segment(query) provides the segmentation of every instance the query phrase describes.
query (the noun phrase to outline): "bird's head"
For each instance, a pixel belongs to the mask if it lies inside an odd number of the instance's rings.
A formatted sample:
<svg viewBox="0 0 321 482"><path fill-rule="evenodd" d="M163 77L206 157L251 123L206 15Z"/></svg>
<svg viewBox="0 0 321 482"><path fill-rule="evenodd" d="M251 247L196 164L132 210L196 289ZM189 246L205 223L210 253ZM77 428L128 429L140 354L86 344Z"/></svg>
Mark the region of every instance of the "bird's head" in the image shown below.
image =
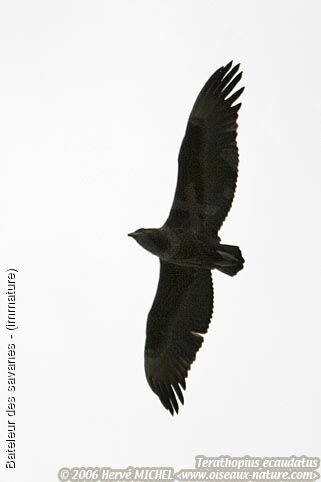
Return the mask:
<svg viewBox="0 0 321 482"><path fill-rule="evenodd" d="M168 251L170 247L170 243L165 233L159 229L151 228L147 229L141 228L127 235L135 239L138 244L139 244L145 249L157 256L160 256L164 254Z"/></svg>

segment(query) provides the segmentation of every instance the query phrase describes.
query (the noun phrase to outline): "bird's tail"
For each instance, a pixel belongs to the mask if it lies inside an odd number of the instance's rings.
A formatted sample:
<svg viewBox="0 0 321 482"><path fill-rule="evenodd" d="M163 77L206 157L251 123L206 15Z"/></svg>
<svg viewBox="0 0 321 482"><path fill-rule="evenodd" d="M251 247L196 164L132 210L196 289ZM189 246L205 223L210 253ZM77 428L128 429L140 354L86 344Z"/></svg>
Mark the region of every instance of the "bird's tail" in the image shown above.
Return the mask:
<svg viewBox="0 0 321 482"><path fill-rule="evenodd" d="M224 273L230 276L234 276L243 268L244 262L240 248L237 246L233 246L229 245L219 244L219 245L216 251L220 256L221 259L215 261L215 268Z"/></svg>

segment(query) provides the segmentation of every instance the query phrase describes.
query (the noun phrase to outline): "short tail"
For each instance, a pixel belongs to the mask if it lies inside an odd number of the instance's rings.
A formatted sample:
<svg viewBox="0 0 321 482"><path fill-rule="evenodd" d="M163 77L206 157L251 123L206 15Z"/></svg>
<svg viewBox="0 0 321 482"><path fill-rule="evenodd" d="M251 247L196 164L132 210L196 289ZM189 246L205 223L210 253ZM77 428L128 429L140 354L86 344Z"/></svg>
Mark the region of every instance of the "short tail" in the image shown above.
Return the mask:
<svg viewBox="0 0 321 482"><path fill-rule="evenodd" d="M219 244L217 251L221 258L215 262L215 268L224 273L230 276L234 276L243 268L244 262L240 248L236 246L225 245L223 244Z"/></svg>

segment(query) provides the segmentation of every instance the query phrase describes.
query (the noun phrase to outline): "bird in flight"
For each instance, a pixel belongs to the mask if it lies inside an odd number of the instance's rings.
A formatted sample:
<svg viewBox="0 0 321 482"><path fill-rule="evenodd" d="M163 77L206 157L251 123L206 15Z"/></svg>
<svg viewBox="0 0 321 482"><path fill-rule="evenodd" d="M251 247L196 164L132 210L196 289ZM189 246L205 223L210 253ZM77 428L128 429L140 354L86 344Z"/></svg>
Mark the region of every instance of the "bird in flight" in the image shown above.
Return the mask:
<svg viewBox="0 0 321 482"><path fill-rule="evenodd" d="M157 291L147 319L145 354L145 373L150 386L166 409L173 415L179 409L178 400L184 404L182 389L186 388L185 382L188 372L203 341L203 335L207 332L213 312L213 287L211 271L216 269L232 277L243 267L244 260L239 247L222 244L218 233L230 209L234 196L238 174L237 119L241 104L234 104L245 88L234 90L243 75L238 73L239 64L233 67L231 62L216 71L207 81L198 96L190 114L178 158L178 179L173 203L167 220L161 228L139 229L129 235L148 251L160 259L160 273Z"/></svg>

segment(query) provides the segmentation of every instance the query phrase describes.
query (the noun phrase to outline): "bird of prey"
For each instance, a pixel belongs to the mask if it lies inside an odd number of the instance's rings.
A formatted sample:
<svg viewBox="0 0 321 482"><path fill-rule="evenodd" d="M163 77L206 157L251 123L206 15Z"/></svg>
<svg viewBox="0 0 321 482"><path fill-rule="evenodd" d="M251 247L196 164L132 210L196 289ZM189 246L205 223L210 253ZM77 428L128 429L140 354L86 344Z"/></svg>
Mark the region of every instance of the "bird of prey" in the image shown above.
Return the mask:
<svg viewBox="0 0 321 482"><path fill-rule="evenodd" d="M203 334L207 333L213 310L213 288L211 270L216 269L232 277L243 267L244 260L239 247L221 244L218 232L230 209L234 196L238 174L237 119L241 104L234 104L245 88L234 91L243 73L238 73L239 64L233 67L231 62L216 71L207 81L198 96L190 114L178 158L178 179L173 203L167 220L160 229L139 229L129 235L148 251L160 259L160 273L157 291L147 319L145 354L145 372L149 384L164 406L171 414L178 413L178 399L183 405L184 401L182 392L189 369L203 341Z"/></svg>

